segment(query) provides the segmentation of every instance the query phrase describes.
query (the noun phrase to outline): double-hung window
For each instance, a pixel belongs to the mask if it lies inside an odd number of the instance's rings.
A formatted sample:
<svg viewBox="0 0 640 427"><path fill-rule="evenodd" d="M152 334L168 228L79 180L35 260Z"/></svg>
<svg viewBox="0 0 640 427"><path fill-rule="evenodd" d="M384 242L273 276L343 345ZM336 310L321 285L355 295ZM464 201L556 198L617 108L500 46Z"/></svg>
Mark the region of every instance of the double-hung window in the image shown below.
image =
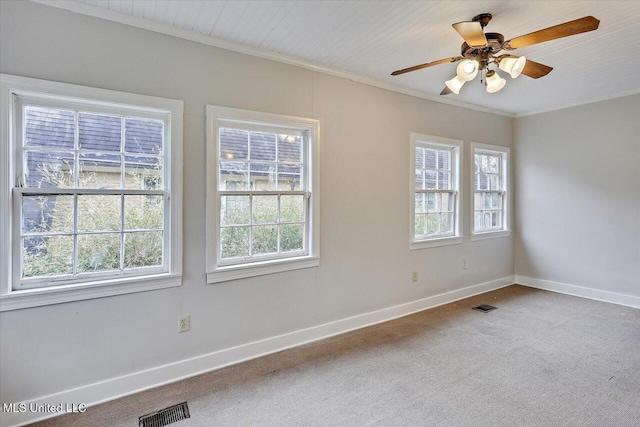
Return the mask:
<svg viewBox="0 0 640 427"><path fill-rule="evenodd" d="M412 205L410 222L411 226L411 249L462 243L460 205L460 159L463 145L461 141L426 135L411 133L411 164L413 165L410 183Z"/></svg>
<svg viewBox="0 0 640 427"><path fill-rule="evenodd" d="M509 175L509 149L505 147L472 143L472 161L473 171L472 183L473 187L472 196L473 215L471 240L509 235L509 195L508 191Z"/></svg>
<svg viewBox="0 0 640 427"><path fill-rule="evenodd" d="M210 283L318 265L318 201L318 122L314 120L219 107L208 106L207 179L207 245L208 279Z"/></svg>
<svg viewBox="0 0 640 427"><path fill-rule="evenodd" d="M179 231L180 196L170 191L180 183L180 134L171 130L181 131L182 102L2 75L3 137L9 138L1 160L8 174L4 174L2 200L3 218L11 218L3 227L3 236L9 236L7 252L11 261L3 265L2 273L11 285L2 290L3 309L42 304L179 285L181 258Z"/></svg>

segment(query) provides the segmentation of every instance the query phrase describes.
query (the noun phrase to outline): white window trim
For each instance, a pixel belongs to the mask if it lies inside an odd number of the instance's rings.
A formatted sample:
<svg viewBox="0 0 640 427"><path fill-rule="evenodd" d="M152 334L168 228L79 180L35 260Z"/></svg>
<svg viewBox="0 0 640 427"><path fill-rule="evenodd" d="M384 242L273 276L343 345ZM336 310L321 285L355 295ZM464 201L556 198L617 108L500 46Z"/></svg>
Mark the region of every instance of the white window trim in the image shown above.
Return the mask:
<svg viewBox="0 0 640 427"><path fill-rule="evenodd" d="M477 241L489 239L507 237L511 235L511 187L510 183L511 177L511 171L510 167L511 161L510 152L510 148L502 146L471 142L470 173L470 237L471 241ZM475 202L474 198L475 192L475 177L474 168L476 151L483 151L503 154L501 167L504 172L502 177L501 185L504 190L503 201L504 208L503 215L503 226L502 230L494 230L474 233L475 219L474 211Z"/></svg>
<svg viewBox="0 0 640 427"><path fill-rule="evenodd" d="M318 120L224 107L207 105L206 111L207 119L206 145L207 149L206 162L207 167L206 186L206 244L207 280L209 284L262 275L319 266L320 246L319 221L320 217L319 158L320 130ZM276 259L224 266L217 263L219 223L218 188L218 161L219 129L222 121L226 127L230 121L244 126L263 125L293 129L307 132L310 139L307 162L305 164L310 182L309 235L308 254L296 257Z"/></svg>
<svg viewBox="0 0 640 427"><path fill-rule="evenodd" d="M459 244L463 243L464 237L462 230L462 207L463 181L462 177L463 171L462 165L463 161L463 149L464 145L463 141L447 138L411 132L410 137L410 163L411 167L410 176L410 216L409 220L410 230L410 250L415 250ZM457 150L457 155L452 156L452 177L455 191L457 192L456 200L454 224L456 235L426 240L415 240L415 149L419 143L447 148L453 148Z"/></svg>
<svg viewBox="0 0 640 427"><path fill-rule="evenodd" d="M12 255L0 257L0 311L5 311L152 290L178 286L182 284L182 166L183 101L61 83L4 74L0 74L0 158L0 221L0 253ZM55 100L74 100L112 107L126 108L130 105L157 112L167 112L171 114L168 145L170 158L170 166L165 173L169 177L168 188L171 200L167 229L171 238L167 246L168 256L167 272L131 277L109 277L102 280L65 284L59 286L14 290L12 276L13 203L12 190L14 186L14 145L15 119L13 109L15 96L33 96Z"/></svg>

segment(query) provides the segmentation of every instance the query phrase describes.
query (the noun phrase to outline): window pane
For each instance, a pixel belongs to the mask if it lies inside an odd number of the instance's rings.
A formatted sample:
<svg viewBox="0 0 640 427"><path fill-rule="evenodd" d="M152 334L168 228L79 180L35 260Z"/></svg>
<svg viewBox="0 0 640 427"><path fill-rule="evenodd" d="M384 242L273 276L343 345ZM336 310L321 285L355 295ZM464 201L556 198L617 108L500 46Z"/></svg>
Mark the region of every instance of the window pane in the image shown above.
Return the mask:
<svg viewBox="0 0 640 427"><path fill-rule="evenodd" d="M427 170L426 172L425 170L425 189L437 189L436 182L437 172L435 171L431 171Z"/></svg>
<svg viewBox="0 0 640 427"><path fill-rule="evenodd" d="M280 226L280 250L284 252L302 250L304 249L303 242L304 225L300 224L284 224Z"/></svg>
<svg viewBox="0 0 640 427"><path fill-rule="evenodd" d="M278 137L278 161L285 162L294 162L298 163L302 162L302 137L298 136L288 135L284 135L280 134Z"/></svg>
<svg viewBox="0 0 640 427"><path fill-rule="evenodd" d="M446 212L453 212L454 208L454 200L455 202L454 195L451 193L441 193L441 211Z"/></svg>
<svg viewBox="0 0 640 427"><path fill-rule="evenodd" d="M438 169L450 170L450 162L451 152L449 151L438 151Z"/></svg>
<svg viewBox="0 0 640 427"><path fill-rule="evenodd" d="M299 191L302 189L301 182L301 169L300 165L294 164L280 164L277 166L278 170L278 190L285 191Z"/></svg>
<svg viewBox="0 0 640 427"><path fill-rule="evenodd" d="M418 213L422 213L426 212L425 201L426 197L426 193L417 193L419 194L415 194L415 212Z"/></svg>
<svg viewBox="0 0 640 427"><path fill-rule="evenodd" d="M424 175L424 171L421 169L415 169L415 189L425 189L424 180L425 180Z"/></svg>
<svg viewBox="0 0 640 427"><path fill-rule="evenodd" d="M483 193L475 193L474 196L474 210L482 210L483 208L483 203L484 197Z"/></svg>
<svg viewBox="0 0 640 427"><path fill-rule="evenodd" d="M502 195L497 193L493 193L495 194L492 194L492 207L495 209L502 209Z"/></svg>
<svg viewBox="0 0 640 427"><path fill-rule="evenodd" d="M483 212L483 228L484 228L488 229L492 227L491 212Z"/></svg>
<svg viewBox="0 0 640 427"><path fill-rule="evenodd" d="M164 197L159 195L125 195L124 217L125 221L125 229L131 230L144 229L163 229Z"/></svg>
<svg viewBox="0 0 640 427"><path fill-rule="evenodd" d="M78 126L79 148L82 150L92 150L116 152L120 152L121 148L121 117L111 115L87 113L82 112L78 114Z"/></svg>
<svg viewBox="0 0 640 427"><path fill-rule="evenodd" d="M130 268L154 266L162 265L163 259L163 234L160 230L153 232L124 233L124 268Z"/></svg>
<svg viewBox="0 0 640 427"><path fill-rule="evenodd" d="M276 190L276 165L273 163L251 163L250 168L250 173L251 189L256 190L260 190L271 191Z"/></svg>
<svg viewBox="0 0 640 427"><path fill-rule="evenodd" d="M493 211L492 214L492 221L491 223L493 228L501 228L502 226L502 218L501 211Z"/></svg>
<svg viewBox="0 0 640 427"><path fill-rule="evenodd" d="M249 196L221 196L221 225L234 225L249 224L250 212L250 203Z"/></svg>
<svg viewBox="0 0 640 427"><path fill-rule="evenodd" d="M451 181L450 172L446 172L440 171L438 173L438 189L451 189Z"/></svg>
<svg viewBox="0 0 640 427"><path fill-rule="evenodd" d="M127 117L125 120L125 144L124 151L131 153L140 153L154 155L161 155L163 152L163 143L164 123L159 120L140 118Z"/></svg>
<svg viewBox="0 0 640 427"><path fill-rule="evenodd" d="M22 214L23 224L22 229L23 233L64 232L73 232L74 220L73 196L49 195L41 196L23 196L22 201Z"/></svg>
<svg viewBox="0 0 640 427"><path fill-rule="evenodd" d="M484 204L483 209L491 209L492 207L492 202L491 204L492 198L492 194L490 193L484 193Z"/></svg>
<svg viewBox="0 0 640 427"><path fill-rule="evenodd" d="M253 161L276 161L276 136L274 133L250 132L250 159Z"/></svg>
<svg viewBox="0 0 640 427"><path fill-rule="evenodd" d="M157 157L139 156L125 156L125 189L144 189L161 190L164 188L162 164L162 159Z"/></svg>
<svg viewBox="0 0 640 427"><path fill-rule="evenodd" d="M278 196L274 195L272 196L253 196L252 201L252 205L253 223L277 223L277 202Z"/></svg>
<svg viewBox="0 0 640 427"><path fill-rule="evenodd" d="M426 226L427 230L427 235L431 235L438 234L439 232L439 219L440 215L438 214L428 214L427 217L427 222Z"/></svg>
<svg viewBox="0 0 640 427"><path fill-rule="evenodd" d="M78 230L87 231L116 231L121 229L121 196L117 195L78 195Z"/></svg>
<svg viewBox="0 0 640 427"><path fill-rule="evenodd" d="M23 255L22 277L47 276L73 273L73 257L74 241L73 236L36 236L23 239L23 245L22 249Z"/></svg>
<svg viewBox="0 0 640 427"><path fill-rule="evenodd" d="M304 221L304 196L300 195L281 195L280 198L280 222L300 222Z"/></svg>
<svg viewBox="0 0 640 427"><path fill-rule="evenodd" d="M427 211L430 212L439 212L440 210L440 195L437 193L426 193L427 195Z"/></svg>
<svg viewBox="0 0 640 427"><path fill-rule="evenodd" d="M256 226L252 228L253 248L253 255L257 255L277 252L278 245L277 238L277 225L270 225L268 226Z"/></svg>
<svg viewBox="0 0 640 427"><path fill-rule="evenodd" d="M431 149L425 149L425 168L427 169L431 169L435 170L437 167L437 150Z"/></svg>
<svg viewBox="0 0 640 427"><path fill-rule="evenodd" d="M440 219L440 223L441 233L453 233L453 214L451 213L442 213Z"/></svg>
<svg viewBox="0 0 640 427"><path fill-rule="evenodd" d="M498 167L499 157L497 156L488 156L488 168L487 172L493 173L497 174L499 172Z"/></svg>
<svg viewBox="0 0 640 427"><path fill-rule="evenodd" d="M121 178L121 159L120 155L116 155L97 153L83 153L79 155L79 169L80 173L79 180L79 188L104 189L118 189L122 187Z"/></svg>
<svg viewBox="0 0 640 427"><path fill-rule="evenodd" d="M230 160L243 161L248 160L248 137L249 133L247 131L227 128L220 128L220 160Z"/></svg>
<svg viewBox="0 0 640 427"><path fill-rule="evenodd" d="M63 149L73 149L75 137L75 115L73 111L42 107L24 106L24 146L37 146Z"/></svg>
<svg viewBox="0 0 640 427"><path fill-rule="evenodd" d="M500 189L499 184L499 177L498 175L490 174L492 175L488 175L488 186L490 190L498 190Z"/></svg>
<svg viewBox="0 0 640 427"><path fill-rule="evenodd" d="M223 227L220 234L221 240L221 258L244 257L249 255L249 231L250 227Z"/></svg>
<svg viewBox="0 0 640 427"><path fill-rule="evenodd" d="M78 259L78 272L85 272L111 270L116 270L120 268L120 234L116 233L105 233L103 234L98 234L78 235L78 249L77 253Z"/></svg>
<svg viewBox="0 0 640 427"><path fill-rule="evenodd" d="M483 173L478 173L480 174L476 174L476 189L479 190L489 190L488 184L488 180L487 175Z"/></svg>
<svg viewBox="0 0 640 427"><path fill-rule="evenodd" d="M249 182L248 177L248 164L240 162L220 162L220 170L219 189L222 190L232 191L237 190L249 190L248 186Z"/></svg>
<svg viewBox="0 0 640 427"><path fill-rule="evenodd" d="M74 154L71 152L48 152L29 150L25 152L25 161L26 165L25 174L25 186L32 188L74 188Z"/></svg>
<svg viewBox="0 0 640 427"><path fill-rule="evenodd" d="M424 235L425 233L426 217L426 215L421 215L421 214L415 216L415 235Z"/></svg>
<svg viewBox="0 0 640 427"><path fill-rule="evenodd" d="M420 147L416 147L415 152L415 168L416 170L420 169L424 169L424 148Z"/></svg>
<svg viewBox="0 0 640 427"><path fill-rule="evenodd" d="M477 230L481 230L483 227L483 213L481 212L476 212L474 216L474 229Z"/></svg>

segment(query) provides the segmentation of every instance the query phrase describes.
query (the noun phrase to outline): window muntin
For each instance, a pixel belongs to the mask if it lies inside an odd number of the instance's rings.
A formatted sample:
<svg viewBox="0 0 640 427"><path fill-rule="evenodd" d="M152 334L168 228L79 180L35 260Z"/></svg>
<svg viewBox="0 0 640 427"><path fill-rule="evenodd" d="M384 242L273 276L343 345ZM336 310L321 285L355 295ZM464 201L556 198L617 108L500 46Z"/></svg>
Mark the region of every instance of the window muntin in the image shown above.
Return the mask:
<svg viewBox="0 0 640 427"><path fill-rule="evenodd" d="M219 232L218 257L219 265L234 265L274 259L289 258L308 255L308 216L310 196L305 161L307 157L308 132L264 126L234 125L222 122L218 130L219 149L218 154L219 167L218 180Z"/></svg>
<svg viewBox="0 0 640 427"><path fill-rule="evenodd" d="M169 113L106 106L96 103L22 96L17 96L16 103L15 171L20 180L14 191L14 204L17 214L14 218L14 289L50 286L109 278L168 272L168 256L166 252L169 193L165 185L168 161L165 155ZM154 190L146 190L143 184L150 179L159 184Z"/></svg>
<svg viewBox="0 0 640 427"><path fill-rule="evenodd" d="M493 233L508 230L506 213L507 203L507 171L508 151L500 147L486 146L474 147L473 154L473 218L472 225L474 234Z"/></svg>

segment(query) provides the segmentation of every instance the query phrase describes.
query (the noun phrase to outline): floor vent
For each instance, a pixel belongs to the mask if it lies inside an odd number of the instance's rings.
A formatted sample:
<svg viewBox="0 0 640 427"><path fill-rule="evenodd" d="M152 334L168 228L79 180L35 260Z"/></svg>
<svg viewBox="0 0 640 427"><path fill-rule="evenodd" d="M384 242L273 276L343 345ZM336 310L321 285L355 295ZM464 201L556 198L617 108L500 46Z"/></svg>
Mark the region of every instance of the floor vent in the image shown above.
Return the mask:
<svg viewBox="0 0 640 427"><path fill-rule="evenodd" d="M486 304L482 304L482 305L475 307L471 308L474 310L480 311L485 313L494 310L498 308L487 304Z"/></svg>
<svg viewBox="0 0 640 427"><path fill-rule="evenodd" d="M187 401L179 404L166 408L156 412L145 415L139 418L139 427L160 427L169 425L178 421L190 418L189 408L188 410Z"/></svg>

